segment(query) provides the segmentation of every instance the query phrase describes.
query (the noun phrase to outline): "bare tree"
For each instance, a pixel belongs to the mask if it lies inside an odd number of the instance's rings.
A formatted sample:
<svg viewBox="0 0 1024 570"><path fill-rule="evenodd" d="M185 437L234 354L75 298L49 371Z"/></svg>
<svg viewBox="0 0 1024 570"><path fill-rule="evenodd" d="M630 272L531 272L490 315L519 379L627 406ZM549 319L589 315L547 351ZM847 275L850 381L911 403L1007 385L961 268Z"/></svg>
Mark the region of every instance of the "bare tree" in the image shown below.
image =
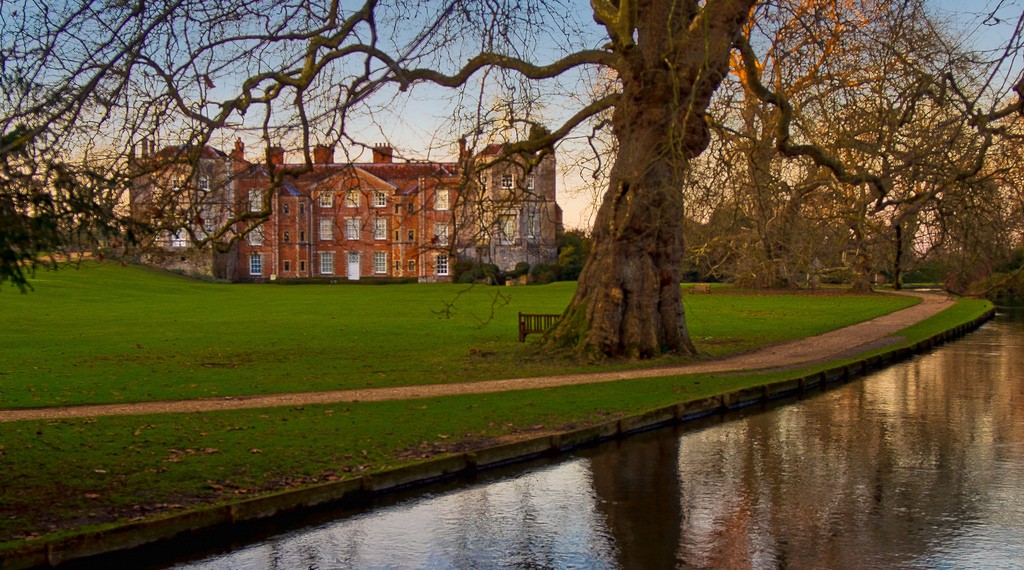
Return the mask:
<svg viewBox="0 0 1024 570"><path fill-rule="evenodd" d="M133 2L122 0L79 0L54 6L39 0L23 0L3 6L3 71L34 87L4 100L0 130L4 135L4 157L26 146L43 149L58 162L78 158L79 141L108 149L107 170L121 170L134 146L169 135L195 156L225 131L242 130L263 141L270 177L279 182L284 173L269 160L275 146L286 141L312 165L311 150L317 143L365 148L367 133L405 117L401 110L421 98L433 99L443 113L472 120L471 128L456 120L453 135L486 138L487 125L500 119L504 128L526 135L543 115L550 128L537 136L511 136L504 155L540 158L559 141L583 132L606 116L616 140L616 153L593 232L593 245L575 295L547 342L585 355L645 358L668 352L692 353L678 286L683 258L684 192L690 163L710 142L706 112L715 91L729 72L730 56L737 44L743 48L750 87L758 97L778 107L776 147L789 156L805 156L832 169L841 182L869 185L879 197L889 196L890 184L879 175L847 167L825 148L795 142L793 109L782 95L760 84L756 57L741 33L759 0L591 0L587 13L559 0L411 2L367 0L360 5L325 2L256 0ZM607 77L617 88L586 99L561 98L557 112L536 104L554 94L570 94L582 76ZM979 130L1019 107L979 115L977 102L961 96L961 109Z"/></svg>

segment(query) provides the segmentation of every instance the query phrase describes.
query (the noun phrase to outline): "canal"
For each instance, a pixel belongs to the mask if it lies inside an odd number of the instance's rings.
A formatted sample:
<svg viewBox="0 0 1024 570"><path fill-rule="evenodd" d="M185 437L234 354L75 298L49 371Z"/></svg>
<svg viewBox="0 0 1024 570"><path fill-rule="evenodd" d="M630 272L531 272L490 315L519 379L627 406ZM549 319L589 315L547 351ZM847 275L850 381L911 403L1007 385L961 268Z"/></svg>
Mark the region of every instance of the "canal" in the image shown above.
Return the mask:
<svg viewBox="0 0 1024 570"><path fill-rule="evenodd" d="M1004 313L968 337L850 383L804 399L695 426L657 430L576 453L557 462L540 463L482 483L421 495L392 505L276 535L236 549L174 566L181 569L501 568L1024 568L1024 312Z"/></svg>

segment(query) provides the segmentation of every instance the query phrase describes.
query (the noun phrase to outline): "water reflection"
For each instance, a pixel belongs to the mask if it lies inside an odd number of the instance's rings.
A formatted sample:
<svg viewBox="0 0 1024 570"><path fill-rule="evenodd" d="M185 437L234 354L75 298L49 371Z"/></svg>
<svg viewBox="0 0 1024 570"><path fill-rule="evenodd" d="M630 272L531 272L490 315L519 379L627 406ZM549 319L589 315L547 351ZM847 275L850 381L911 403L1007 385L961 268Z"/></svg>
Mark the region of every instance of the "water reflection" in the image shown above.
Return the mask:
<svg viewBox="0 0 1024 570"><path fill-rule="evenodd" d="M962 341L813 398L699 430L654 432L591 450L575 458L500 481L409 502L291 534L186 567L199 568L839 568L915 567L928 568L1024 567L1024 357L1024 317L1003 316Z"/></svg>

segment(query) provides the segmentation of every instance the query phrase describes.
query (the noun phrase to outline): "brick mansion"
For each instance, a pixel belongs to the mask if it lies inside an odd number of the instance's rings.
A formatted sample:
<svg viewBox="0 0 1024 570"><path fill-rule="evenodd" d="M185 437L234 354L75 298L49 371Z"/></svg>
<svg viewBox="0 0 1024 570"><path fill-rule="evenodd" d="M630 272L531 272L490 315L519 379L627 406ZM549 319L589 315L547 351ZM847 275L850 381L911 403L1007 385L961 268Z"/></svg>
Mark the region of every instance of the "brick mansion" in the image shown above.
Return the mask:
<svg viewBox="0 0 1024 570"><path fill-rule="evenodd" d="M143 262L168 269L233 281L251 281L326 278L356 280L363 278L407 278L424 282L452 280L456 260L495 264L507 272L521 262L555 264L562 213L556 202L555 158L550 154L536 157L504 156L504 145L490 145L474 155L461 144L458 162L397 161L390 145L373 146L371 162L335 162L335 148L320 145L312 148L311 162L287 163L282 147L271 148L265 160L249 162L240 139L229 154L210 147L169 146L158 150L154 143L144 141L141 153L133 159L136 173L130 191L132 217L157 230L143 249Z"/></svg>

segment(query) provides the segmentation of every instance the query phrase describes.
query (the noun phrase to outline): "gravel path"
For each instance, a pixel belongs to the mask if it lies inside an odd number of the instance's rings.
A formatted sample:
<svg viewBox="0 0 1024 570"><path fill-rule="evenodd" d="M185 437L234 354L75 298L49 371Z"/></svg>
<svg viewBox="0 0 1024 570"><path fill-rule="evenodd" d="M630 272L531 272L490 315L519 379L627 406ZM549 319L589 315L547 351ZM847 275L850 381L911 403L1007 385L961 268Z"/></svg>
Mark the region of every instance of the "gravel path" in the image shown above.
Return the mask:
<svg viewBox="0 0 1024 570"><path fill-rule="evenodd" d="M346 402L418 399L457 394L480 394L506 391L690 374L785 368L848 357L896 342L899 338L888 336L938 313L953 303L946 295L915 293L904 293L921 297L922 303L881 317L809 338L769 346L750 352L724 358L671 367L635 370L417 386L231 397L226 398L79 406L14 410L0 410L0 422L121 415L215 411Z"/></svg>

